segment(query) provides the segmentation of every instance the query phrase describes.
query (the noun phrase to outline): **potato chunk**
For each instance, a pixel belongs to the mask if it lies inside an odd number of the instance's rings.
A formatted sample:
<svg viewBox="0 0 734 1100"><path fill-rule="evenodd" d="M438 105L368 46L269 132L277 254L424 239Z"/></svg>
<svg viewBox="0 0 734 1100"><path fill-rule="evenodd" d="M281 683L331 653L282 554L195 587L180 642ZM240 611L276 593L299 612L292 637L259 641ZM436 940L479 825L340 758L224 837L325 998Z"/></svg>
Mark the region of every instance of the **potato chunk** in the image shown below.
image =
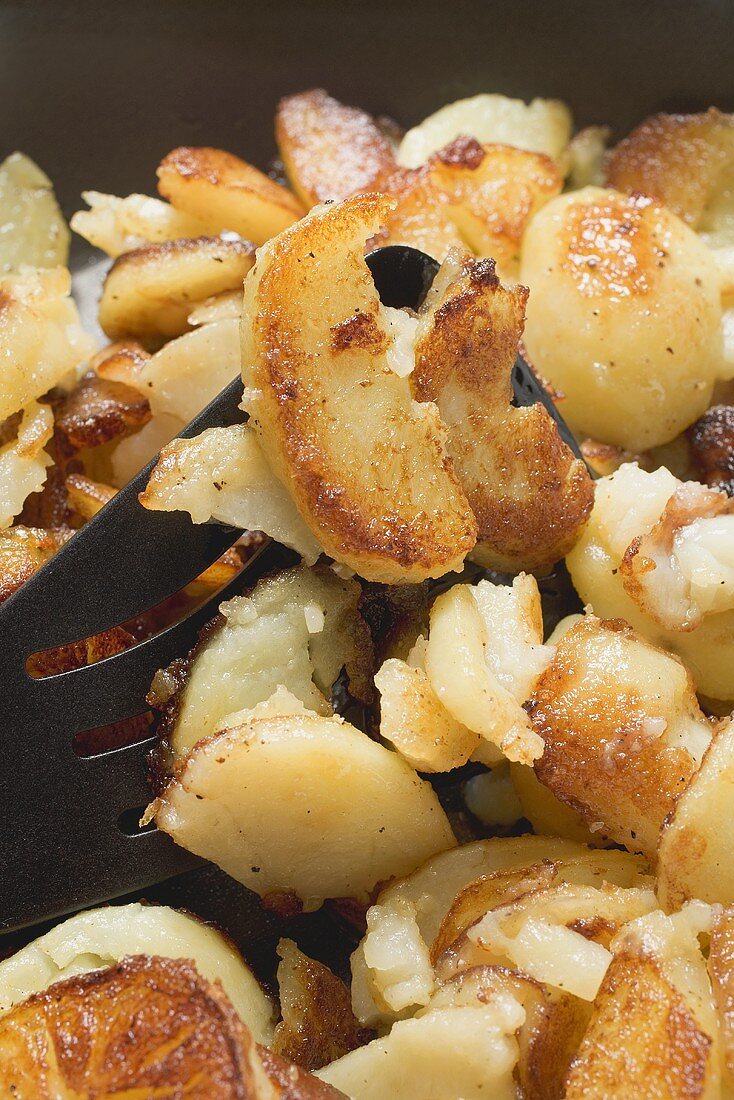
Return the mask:
<svg viewBox="0 0 734 1100"><path fill-rule="evenodd" d="M573 583L582 600L598 614L607 618L622 617L651 641L679 655L692 673L698 691L716 701L734 701L734 682L731 672L734 661L734 610L716 606L730 598L731 537L726 534L732 517L696 517L697 508L685 507L684 524L677 524L672 547L674 554L660 554L659 564L640 575L638 584L626 583L622 563L656 529L663 536L663 514L671 518L672 501L679 519L683 511L678 506L684 497L689 505L700 498L707 507L709 499L699 495L700 486L682 484L663 467L650 474L633 464L625 464L615 473L596 482L595 505L588 524L567 560ZM677 606L679 613L673 630L661 624L660 618L667 620ZM693 629L682 629L691 610L700 621ZM658 609L654 618L648 611Z"/></svg>
<svg viewBox="0 0 734 1100"><path fill-rule="evenodd" d="M715 380L729 374L723 356L720 274L712 254L689 227L668 210L646 197L628 197L609 190L588 188L555 198L535 216L525 235L520 280L530 288L524 341L533 366L564 394L563 415L576 433L635 451L667 443L698 418L710 402Z"/></svg>
<svg viewBox="0 0 734 1100"><path fill-rule="evenodd" d="M129 251L153 243L160 243L219 231L203 220L187 214L156 198L139 194L132 194L123 198L94 191L84 191L81 196L91 209L76 212L71 219L71 228L90 243L115 258Z"/></svg>
<svg viewBox="0 0 734 1100"><path fill-rule="evenodd" d="M71 534L71 530L60 528L48 530L20 525L15 525L9 529L0 531L0 604L11 595L67 541Z"/></svg>
<svg viewBox="0 0 734 1100"><path fill-rule="evenodd" d="M41 490L46 479L48 469L52 464L52 457L43 449L53 435L53 414L49 405L41 405L34 401L23 410L18 424L16 436L0 446L0 529L9 527L15 516L19 515L28 496Z"/></svg>
<svg viewBox="0 0 734 1100"><path fill-rule="evenodd" d="M359 663L370 664L368 632L355 611L361 590L355 581L341 579L328 569L312 570L300 566L259 580L248 596L235 597L220 606L220 618L205 631L183 666L177 661L167 673L157 673L152 693L165 698L167 716L164 729L174 756L180 760L198 742L209 737L222 718L265 701L282 685L312 711L327 715L332 712L327 697L344 663L351 669L357 686ZM321 630L312 630L308 610L318 611Z"/></svg>
<svg viewBox="0 0 734 1100"><path fill-rule="evenodd" d="M714 920L710 942L708 966L721 1033L723 1083L729 1091L734 1085L734 908L727 906Z"/></svg>
<svg viewBox="0 0 734 1100"><path fill-rule="evenodd" d="M303 711L286 715L234 716L238 723L215 734L193 748L178 773L151 808L158 826L184 847L216 862L229 874L262 896L276 890L292 892L303 899L362 896L381 880L408 872L430 856L455 844L449 823L432 789L398 755L387 750L347 723ZM359 827L354 827L354 806L360 806Z"/></svg>
<svg viewBox="0 0 734 1100"><path fill-rule="evenodd" d="M659 891L662 903L669 909L678 909L687 900L695 898L708 902L734 904L734 870L730 861L734 834L732 827L731 795L734 778L734 720L728 720L718 729L704 757L700 768L676 803L671 817L667 820L660 840L659 857Z"/></svg>
<svg viewBox="0 0 734 1100"><path fill-rule="evenodd" d="M44 269L67 265L68 260L70 233L55 196L51 182L43 171L30 158L16 151L7 157L0 165L0 223L3 228L0 249L0 272L18 269L21 264Z"/></svg>
<svg viewBox="0 0 734 1100"><path fill-rule="evenodd" d="M230 153L209 147L180 147L169 153L160 164L157 170L159 192L173 207L187 215L205 221L219 232L230 230L259 246L298 220L304 212L300 203L289 191L249 164Z"/></svg>
<svg viewBox="0 0 734 1100"><path fill-rule="evenodd" d="M479 531L474 557L484 566L511 571L546 568L569 550L577 538L592 507L593 487L583 463L563 443L549 414L541 404L516 409L511 403L513 394L510 378L523 328L526 291L519 287L510 289L500 284L491 261L462 262L451 256L438 276L423 308L416 345L416 367L411 380L418 401L435 401L448 430L448 447L455 469L478 523Z"/></svg>
<svg viewBox="0 0 734 1100"><path fill-rule="evenodd" d="M365 239L375 232L391 208L388 198L368 194L317 210L260 250L256 267L246 280L242 335L246 402L255 428L277 475L288 486L305 521L328 553L368 579L391 583L407 583L441 575L458 567L475 542L475 521L443 447L443 428L434 407L414 404L405 371L413 368L408 316L382 307L362 254Z"/></svg>
<svg viewBox="0 0 734 1100"><path fill-rule="evenodd" d="M70 296L71 280L70 273L61 267L45 271L28 269L19 275L6 275L0 278L0 360L3 364L2 385L0 392L0 421L21 409L59 383L93 351L94 342L81 328L76 307Z"/></svg>
<svg viewBox="0 0 734 1100"><path fill-rule="evenodd" d="M397 158L399 163L408 167L418 167L429 159L430 155L460 136L472 137L483 143L503 144L543 154L562 161L571 135L571 115L565 104L556 100L535 99L529 104L500 95L482 94L446 105L405 134L398 151Z"/></svg>
<svg viewBox="0 0 734 1100"><path fill-rule="evenodd" d="M546 749L534 768L540 781L581 815L589 826L600 827L614 840L653 859L662 823L700 764L711 737L711 728L700 710L689 675L677 659L649 644L623 623L587 617L576 623L559 639L554 660L541 677L528 707L533 727L543 739Z"/></svg>
<svg viewBox="0 0 734 1100"><path fill-rule="evenodd" d="M189 915L168 907L136 902L120 906L108 906L83 912L65 920L0 963L0 1012L4 1012L57 982L112 965L131 955L154 955L167 959L191 959L202 978L220 982L235 1010L258 1042L270 1043L273 1035L274 1006L230 940L214 928Z"/></svg>
<svg viewBox="0 0 734 1100"><path fill-rule="evenodd" d="M244 276L254 264L254 248L246 241L204 236L148 245L126 253L115 261L106 277L99 309L99 324L111 339L133 336L154 346L169 338L181 335L189 329L189 316L194 306L213 295L241 287Z"/></svg>

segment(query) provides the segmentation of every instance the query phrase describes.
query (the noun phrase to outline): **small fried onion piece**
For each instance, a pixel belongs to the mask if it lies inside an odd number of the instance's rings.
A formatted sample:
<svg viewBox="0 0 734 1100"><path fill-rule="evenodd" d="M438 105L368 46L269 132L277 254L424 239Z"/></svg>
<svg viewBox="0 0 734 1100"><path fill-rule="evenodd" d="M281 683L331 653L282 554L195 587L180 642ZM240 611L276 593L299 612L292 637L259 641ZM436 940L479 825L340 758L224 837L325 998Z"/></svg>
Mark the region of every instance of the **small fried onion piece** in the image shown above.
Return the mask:
<svg viewBox="0 0 734 1100"><path fill-rule="evenodd" d="M106 277L99 307L99 323L111 340L133 335L145 343L160 344L163 340L183 334L189 327L189 316L194 306L213 295L239 288L245 275L254 264L254 248L246 241L203 236L147 245L124 254L115 261Z"/></svg>
<svg viewBox="0 0 734 1100"><path fill-rule="evenodd" d="M369 580L405 584L441 575L459 567L476 540L475 520L444 450L443 426L434 406L414 403L405 373L412 368L412 352L404 354L410 319L404 313L383 309L363 257L364 241L378 229L393 206L387 197L364 194L332 206L315 208L307 217L260 250L254 271L246 278L242 333L243 371L251 420L276 472L290 490L303 517L328 554Z"/></svg>
<svg viewBox="0 0 734 1100"><path fill-rule="evenodd" d="M678 799L661 835L658 857L659 893L663 905L669 910L678 909L687 900L695 898L708 902L729 904L734 903L734 872L731 855L734 844L734 833L732 828L731 795L734 782L734 718L722 723L716 732L698 771Z"/></svg>
<svg viewBox="0 0 734 1100"><path fill-rule="evenodd" d="M48 468L52 465L52 457L43 449L53 435L53 414L50 407L33 401L22 412L15 437L0 446L0 529L9 527L15 516L19 515L28 496L41 490L45 482Z"/></svg>
<svg viewBox="0 0 734 1100"><path fill-rule="evenodd" d="M416 367L411 380L418 401L435 401L448 430L448 449L479 526L478 540L472 556L484 566L510 571L546 568L565 554L574 543L591 511L594 488L582 460L576 459L561 437L548 412L541 404L519 408L512 406L513 391L510 379L522 331L527 293L523 287L507 288L500 283L491 260L475 262L453 255L445 264L423 306L416 344Z"/></svg>
<svg viewBox="0 0 734 1100"><path fill-rule="evenodd" d="M44 172L26 155L15 151L0 164L0 223L3 227L0 249L0 271L17 270L20 265L44 268L66 265L68 260L70 233L56 199L51 182Z"/></svg>
<svg viewBox="0 0 734 1100"><path fill-rule="evenodd" d="M700 710L689 674L676 658L649 644L622 621L601 621L588 614L559 637L554 659L537 684L528 708L533 727L545 743L544 753L535 765L536 776L559 798L577 811L591 828L603 826L605 833L617 842L654 859L662 823L700 765L711 738L711 727Z"/></svg>
<svg viewBox="0 0 734 1100"><path fill-rule="evenodd" d="M233 231L258 246L296 222L304 213L303 207L289 191L249 164L230 153L210 147L180 147L171 151L157 167L158 190L177 210L216 226L216 232Z"/></svg>
<svg viewBox="0 0 734 1100"><path fill-rule="evenodd" d="M70 273L61 267L47 270L26 269L22 274L0 276L0 361L3 365L0 393L0 420L4 419L60 383L93 351L94 341L82 330L76 306L70 296L71 284Z"/></svg>
<svg viewBox="0 0 734 1100"><path fill-rule="evenodd" d="M9 597L47 561L68 539L72 532L65 528L45 529L16 525L6 530L0 530L0 603Z"/></svg>
<svg viewBox="0 0 734 1100"><path fill-rule="evenodd" d="M169 959L187 959L192 961L202 978L220 983L240 1018L258 1042L268 1043L272 1040L274 1007L245 962L226 936L195 917L168 907L136 902L124 905L107 906L82 912L62 922L0 963L0 1014L55 983L121 962L128 955L154 955Z"/></svg>
<svg viewBox="0 0 734 1100"><path fill-rule="evenodd" d="M213 520L246 530L259 530L298 552L307 564L314 564L320 553L320 547L297 511L289 494L271 470L254 433L248 425L234 425L229 427L208 429L193 439L175 439L163 448L145 489L140 495L141 502L147 509L164 511L187 510L196 524Z"/></svg>
<svg viewBox="0 0 734 1100"><path fill-rule="evenodd" d="M266 701L282 686L309 709L326 716L332 712L327 696L345 663L357 689L370 661L368 633L356 610L361 590L355 581L338 578L331 570L297 567L260 579L248 595L235 597L220 606L220 615L203 633L188 657L156 675L150 698L164 701L166 713L163 729L175 758L179 760L198 742L208 737L224 717ZM321 630L312 632L309 612L316 609L321 616Z"/></svg>
<svg viewBox="0 0 734 1100"><path fill-rule="evenodd" d="M434 854L453 846L455 842L447 819L432 788L399 757L342 720L305 712L291 695L290 713L247 712L232 716L233 724L196 745L148 812L177 843L217 863L225 871L261 896L283 890L313 903L330 897L361 897L379 881L406 873ZM360 807L359 824L355 829L354 806Z"/></svg>
<svg viewBox="0 0 734 1100"><path fill-rule="evenodd" d="M635 921L622 930L613 945L614 955L597 997L587 1031L570 1068L563 1095L568 1100L608 1100L610 1096L639 1097L698 1097L704 1100L718 1100L720 1084L717 1025L710 986L696 936L711 929L710 907L695 903L670 919L657 911Z"/></svg>

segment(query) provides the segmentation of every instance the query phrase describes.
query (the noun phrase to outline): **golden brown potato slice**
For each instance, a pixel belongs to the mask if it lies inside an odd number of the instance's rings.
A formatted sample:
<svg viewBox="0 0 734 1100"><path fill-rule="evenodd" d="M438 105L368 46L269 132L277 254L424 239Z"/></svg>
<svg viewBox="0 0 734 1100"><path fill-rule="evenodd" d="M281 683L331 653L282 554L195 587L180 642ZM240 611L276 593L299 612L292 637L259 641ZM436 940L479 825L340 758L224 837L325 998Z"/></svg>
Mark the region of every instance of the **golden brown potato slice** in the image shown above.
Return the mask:
<svg viewBox="0 0 734 1100"><path fill-rule="evenodd" d="M141 373L146 362L150 359L150 354L135 340L126 340L111 343L100 351L90 359L90 367L98 376L107 380L124 383L135 389L142 390Z"/></svg>
<svg viewBox="0 0 734 1100"><path fill-rule="evenodd" d="M734 869L731 857L734 840L732 825L731 802L734 785L734 719L723 722L715 734L698 771L678 799L661 835L658 860L659 892L663 904L668 910L678 909L686 900L697 898L707 902L729 904L734 902Z"/></svg>
<svg viewBox="0 0 734 1100"><path fill-rule="evenodd" d="M0 531L0 602L4 601L40 568L70 537L72 531L66 528L44 529L16 525L7 530Z"/></svg>
<svg viewBox="0 0 734 1100"><path fill-rule="evenodd" d="M405 373L412 369L411 318L404 312L382 308L362 254L365 240L378 229L393 206L385 196L365 195L314 210L306 219L261 249L255 269L246 280L242 333L246 400L253 424L277 475L288 486L305 521L328 553L369 580L408 584L458 569L475 542L475 520L443 447L443 427L434 407L414 403Z"/></svg>
<svg viewBox="0 0 734 1100"><path fill-rule="evenodd" d="M430 179L446 196L448 214L465 242L477 256L493 257L502 277L516 277L524 232L535 213L562 189L563 179L558 167L550 157L505 145L482 145L473 138L459 137L436 153L430 160Z"/></svg>
<svg viewBox="0 0 734 1100"><path fill-rule="evenodd" d="M230 153L209 147L180 147L169 153L157 168L159 193L179 211L204 221L217 232L232 231L259 246L298 220L304 212L303 207L289 191L249 164Z"/></svg>
<svg viewBox="0 0 734 1100"><path fill-rule="evenodd" d="M30 158L16 151L7 157L0 165L0 223L3 227L0 270L17 270L20 265L46 268L66 265L68 260L70 233L55 196L52 183L43 171Z"/></svg>
<svg viewBox="0 0 734 1100"><path fill-rule="evenodd" d="M369 1036L359 1026L352 1011L349 991L343 982L324 965L302 953L292 940L282 938L277 949L280 960L277 976L282 1019L276 1028L272 1046L273 1050L308 1070L318 1069L360 1045Z"/></svg>
<svg viewBox="0 0 734 1100"><path fill-rule="evenodd" d="M151 411L147 399L136 389L126 383L103 378L90 373L85 376L55 408L55 426L73 450L99 446L112 440L122 438L135 432L151 419Z"/></svg>
<svg viewBox="0 0 734 1100"><path fill-rule="evenodd" d="M395 200L395 208L385 217L383 230L369 241L370 248L396 244L403 244L420 249L441 262L453 248L464 248L464 242L451 217L448 196L432 177L428 166L416 169L396 168L382 183L380 189Z"/></svg>
<svg viewBox="0 0 734 1100"><path fill-rule="evenodd" d="M734 167L734 116L723 114L714 107L702 114L676 115L659 114L649 117L620 142L609 155L606 165L606 179L609 186L629 194L642 193L659 200L690 225L696 227L728 168Z"/></svg>
<svg viewBox="0 0 734 1100"><path fill-rule="evenodd" d="M320 88L282 98L276 111L276 139L288 178L296 193L307 208L327 200L339 200L359 192L380 190L380 179L396 166L392 145L371 116L357 108L343 105Z"/></svg>
<svg viewBox="0 0 734 1100"><path fill-rule="evenodd" d="M183 1096L204 1100L254 1097L271 1100L278 1096L259 1060L253 1040L239 1020L220 986L203 980L189 961L138 955L107 969L61 981L15 1007L0 1019L0 1093L16 1100L55 1100L59 1097L96 1097L100 1100L125 1095L171 1100Z"/></svg>
<svg viewBox="0 0 734 1100"><path fill-rule="evenodd" d="M544 569L565 554L575 542L592 508L593 486L583 463L573 457L543 405L513 408L510 377L522 332L527 291L521 287L507 288L499 282L492 262L452 259L439 274L423 308L416 345L416 367L411 380L418 401L435 401L448 430L448 450L478 523L479 533L474 556L484 566L514 571Z"/></svg>
<svg viewBox="0 0 734 1100"><path fill-rule="evenodd" d="M710 941L708 965L721 1034L723 1080L730 1090L734 1087L734 908L730 904L715 918Z"/></svg>
<svg viewBox="0 0 734 1100"><path fill-rule="evenodd" d="M712 732L698 705L690 677L678 659L650 645L621 621L601 621L589 615L572 626L558 641L555 658L541 678L528 707L534 729L544 738L545 751L535 766L537 776L555 795L578 812L590 827L599 827L617 842L654 859L662 823L698 768Z"/></svg>
<svg viewBox="0 0 734 1100"><path fill-rule="evenodd" d="M223 239L219 237L203 236L147 245L124 254L115 261L106 277L99 307L99 323L110 339L133 336L154 347L169 338L181 335L189 329L189 317L194 306L213 295L240 288L244 277L254 264L254 248L248 241Z"/></svg>

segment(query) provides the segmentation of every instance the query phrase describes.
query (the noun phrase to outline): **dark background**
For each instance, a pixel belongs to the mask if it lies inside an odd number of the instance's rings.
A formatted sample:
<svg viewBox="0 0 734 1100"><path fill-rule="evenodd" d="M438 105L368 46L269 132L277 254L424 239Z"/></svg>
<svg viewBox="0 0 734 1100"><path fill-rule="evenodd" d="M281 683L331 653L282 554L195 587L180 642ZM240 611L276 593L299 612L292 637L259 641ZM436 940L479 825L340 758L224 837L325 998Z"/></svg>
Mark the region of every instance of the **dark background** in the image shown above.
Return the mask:
<svg viewBox="0 0 734 1100"><path fill-rule="evenodd" d="M80 191L88 188L124 195L134 190L154 194L155 166L167 151L179 144L207 144L226 148L265 168L274 154L273 111L281 94L321 85L340 99L394 117L406 127L452 99L490 90L527 98L537 95L559 97L571 104L578 126L605 121L620 135L653 111L734 107L734 2L730 0L647 2L643 0L511 0L402 3L313 0L268 0L258 5L241 0L27 0L0 0L0 157L17 148L32 156L51 177L67 215L80 206ZM225 925L263 973L271 972L279 921L264 918L254 898L213 868L204 868L147 895L192 909ZM338 964L347 945L327 911L289 926L306 950ZM77 268L90 260L92 250L77 240L73 255Z"/></svg>

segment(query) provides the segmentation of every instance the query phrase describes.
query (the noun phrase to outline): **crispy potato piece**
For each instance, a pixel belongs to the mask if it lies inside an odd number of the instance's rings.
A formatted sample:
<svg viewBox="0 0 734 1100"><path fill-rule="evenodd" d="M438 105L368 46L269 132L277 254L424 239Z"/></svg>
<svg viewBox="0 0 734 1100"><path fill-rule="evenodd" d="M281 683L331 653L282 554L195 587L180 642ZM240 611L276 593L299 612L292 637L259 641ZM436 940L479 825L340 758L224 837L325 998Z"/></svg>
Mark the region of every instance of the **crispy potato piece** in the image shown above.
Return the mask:
<svg viewBox="0 0 734 1100"><path fill-rule="evenodd" d="M138 390L123 382L110 380L88 373L55 408L55 426L63 435L69 446L74 450L97 447L114 439L122 438L135 432L151 419L151 411L148 401Z"/></svg>
<svg viewBox="0 0 734 1100"><path fill-rule="evenodd" d="M396 167L392 145L370 115L357 108L346 106L331 97L323 89L315 89L282 98L277 108L275 127L279 151L291 186L307 208L328 200L340 200L358 192L380 190L381 177Z"/></svg>
<svg viewBox="0 0 734 1100"><path fill-rule="evenodd" d="M3 227L0 255L0 271L17 270L21 264L44 269L66 265L68 260L70 233L55 196L51 182L44 172L28 157L16 151L6 157L0 166L0 223Z"/></svg>
<svg viewBox="0 0 734 1100"><path fill-rule="evenodd" d="M383 182L380 189L391 196L395 203L394 208L385 216L383 229L369 241L370 248L396 244L405 244L419 249L441 261L454 249L465 247L462 238L450 215L449 197L432 177L428 166L417 169L396 168Z"/></svg>
<svg viewBox="0 0 734 1100"><path fill-rule="evenodd" d="M233 231L258 246L297 221L304 213L303 207L291 193L249 164L230 153L209 147L180 147L169 153L160 164L157 170L159 193L179 211L216 226L216 232Z"/></svg>
<svg viewBox="0 0 734 1100"><path fill-rule="evenodd" d="M399 163L408 167L417 167L426 162L433 153L462 135L472 137L482 143L502 144L547 155L563 163L572 125L569 109L561 101L535 98L530 104L500 95L482 94L446 105L405 134L398 151L397 158Z"/></svg>
<svg viewBox="0 0 734 1100"><path fill-rule="evenodd" d="M308 1070L318 1069L361 1045L365 1034L359 1027L352 1011L349 992L343 982L321 963L305 955L291 939L281 939L277 949L280 959L277 974L282 1019L276 1028L272 1048L276 1052Z"/></svg>
<svg viewBox="0 0 734 1100"><path fill-rule="evenodd" d="M448 205L447 212L465 242L476 255L492 257L502 277L517 276L523 236L530 221L539 209L562 190L563 179L556 164L550 157L505 145L482 145L472 137L459 137L437 152L430 160L430 179L445 194Z"/></svg>
<svg viewBox="0 0 734 1100"><path fill-rule="evenodd" d="M667 630L639 607L626 590L619 568L626 551L635 538L648 532L659 522L668 502L682 485L663 467L650 474L629 463L613 474L596 482L594 510L580 540L568 556L567 562L574 585L582 601L592 606L596 614L609 618L623 618L650 641L679 655L692 674L698 691L710 699L724 701L722 713L727 711L726 701L734 701L734 683L731 672L734 661L734 610L704 614L702 623L692 631ZM709 598L719 590L727 591L727 585L711 584L712 579L726 580L727 542L714 533L712 552L707 552L707 539L701 538L698 548L694 538L689 549L702 567L695 578L703 584L699 592ZM692 535L698 529L695 522L687 529ZM700 534L706 534L707 520Z"/></svg>
<svg viewBox="0 0 734 1100"><path fill-rule="evenodd" d="M608 186L630 194L643 193L661 202L694 228L698 226L721 185L726 184L727 170L734 167L734 116L723 114L714 107L704 113L687 115L657 114L646 119L619 143L608 156L606 164L606 181Z"/></svg>
<svg viewBox="0 0 734 1100"><path fill-rule="evenodd" d="M68 539L72 533L70 529L60 528L47 530L20 525L16 525L7 530L0 531L0 604L11 595L51 557Z"/></svg>
<svg viewBox="0 0 734 1100"><path fill-rule="evenodd" d="M154 346L169 338L181 335L189 329L189 316L194 305L216 294L240 288L244 277L254 264L254 248L248 241L203 236L147 245L126 253L117 259L107 274L99 307L99 324L111 339L133 336Z"/></svg>
<svg viewBox="0 0 734 1100"><path fill-rule="evenodd" d="M731 862L732 841L731 810L731 794L734 781L734 719L722 723L709 746L698 771L677 801L661 835L658 860L659 892L662 904L669 910L680 908L685 901L693 898L725 904L734 903L734 873Z"/></svg>
<svg viewBox="0 0 734 1100"><path fill-rule="evenodd" d="M76 306L70 296L71 280L69 272L61 267L48 270L25 270L21 275L5 275L0 278L0 360L3 364L3 384L0 393L0 421L21 409L65 379L93 351L94 341L82 330Z"/></svg>
<svg viewBox="0 0 734 1100"><path fill-rule="evenodd" d="M628 197L607 189L586 188L554 198L533 218L524 239L520 280L530 288L524 339L530 360L539 373L564 394L563 415L574 432L636 452L669 442L698 418L709 405L716 379L727 377L732 368L725 361L722 334L721 278L714 256L697 235L670 211L646 196Z"/></svg>
<svg viewBox="0 0 734 1100"><path fill-rule="evenodd" d="M179 510L188 511L195 523L207 522L211 519L247 530L260 530L301 554L306 564L313 564L320 555L321 549L296 509L290 496L271 470L254 433L248 425L234 425L229 427L208 429L193 439L176 439L162 449L160 457L140 498L141 503L148 509L166 511Z"/></svg>
<svg viewBox="0 0 734 1100"><path fill-rule="evenodd" d="M480 564L501 570L544 569L565 554L577 539L593 504L593 486L585 467L562 441L550 416L541 404L518 409L510 404L513 396L510 377L523 327L526 292L522 287L506 288L499 281L491 261L472 262L451 258L437 278L424 306L416 344L416 367L411 380L418 401L435 401L448 428L448 449L479 526L478 542L473 554Z"/></svg>
<svg viewBox="0 0 734 1100"><path fill-rule="evenodd" d="M155 1096L165 1100L185 1095L195 1100L249 1096L272 1100L278 1095L260 1061L253 1042L220 987L203 980L190 962L138 955L124 960L111 968L61 982L42 993L38 993L0 1019L0 1091L19 1100L52 1100L61 1095L110 1097L121 1094Z"/></svg>
<svg viewBox="0 0 734 1100"><path fill-rule="evenodd" d="M369 194L313 211L306 219L260 250L257 266L246 280L243 322L243 370L251 419L276 473L289 488L305 521L328 553L369 580L404 584L442 575L458 567L475 542L475 521L443 448L443 428L434 407L413 403L409 383L401 374L412 368L412 356L405 347L411 325L407 314L383 309L362 256L364 240L379 227L392 206L387 198Z"/></svg>
<svg viewBox="0 0 734 1100"><path fill-rule="evenodd" d="M540 783L532 767L518 763L511 763L510 768L511 777L520 804L522 816L529 821L535 833L547 836L558 836L581 843L602 846L606 840L603 828L592 833L579 814L555 796L547 787Z"/></svg>
<svg viewBox="0 0 734 1100"><path fill-rule="evenodd" d="M134 193L124 198L94 191L84 191L81 196L91 209L76 212L71 219L71 228L90 243L115 258L129 251L150 244L220 232L205 220L187 214L156 198Z"/></svg>
<svg viewBox="0 0 734 1100"><path fill-rule="evenodd" d="M65 480L70 510L83 522L92 518L115 495L117 490L110 486L92 480L81 474L71 473Z"/></svg>
<svg viewBox="0 0 734 1100"><path fill-rule="evenodd" d="M730 496L734 496L734 405L718 404L708 409L689 430L689 436L693 461L701 475L699 479L712 487L724 489Z"/></svg>
<svg viewBox="0 0 734 1100"><path fill-rule="evenodd" d="M19 515L28 496L41 490L46 480L47 470L52 464L52 458L44 448L53 435L53 413L49 406L32 401L23 410L14 436L0 447L0 529L10 527L15 516Z"/></svg>
<svg viewBox="0 0 734 1100"><path fill-rule="evenodd" d="M220 606L220 615L204 632L184 662L177 661L154 679L152 698L165 702L166 715L162 730L175 757L180 760L198 742L208 737L223 718L267 700L282 686L309 709L326 716L332 713L327 695L345 663L358 690L366 674L358 671L360 664L369 667L371 660L368 631L356 612L361 589L355 581L340 579L331 570L297 567L260 579L248 595L235 597Z"/></svg>
<svg viewBox="0 0 734 1100"><path fill-rule="evenodd" d="M723 1083L730 1091L734 1085L734 908L728 905L714 920L709 947L708 968L713 990L721 1036Z"/></svg>
<svg viewBox="0 0 734 1100"><path fill-rule="evenodd" d="M654 859L662 823L700 765L711 736L711 728L699 708L689 674L676 658L651 645L620 621L601 621L590 615L573 625L559 640L553 662L540 679L528 707L534 729L544 738L545 751L535 766L537 777L559 798L577 811L590 827L602 822L605 832L617 842Z"/></svg>
<svg viewBox="0 0 734 1100"><path fill-rule="evenodd" d="M125 340L111 343L96 353L90 360L90 368L101 378L126 384L135 389L142 390L141 374L143 366L150 358L150 354L135 340Z"/></svg>
<svg viewBox="0 0 734 1100"><path fill-rule="evenodd" d="M262 896L282 890L313 901L331 897L358 897L389 877L406 873L430 856L455 844L449 823L432 789L400 758L342 720L296 710L297 702L291 695L284 714L282 704L232 716L233 723L196 745L147 814L178 843L216 863L242 883ZM361 806L359 829L354 829L354 805Z"/></svg>
<svg viewBox="0 0 734 1100"><path fill-rule="evenodd" d="M129 955L155 955L165 959L191 960L200 976L210 982L219 982L236 1012L258 1042L269 1043L273 1038L274 1006L231 941L215 928L186 913L164 906L136 902L124 905L107 906L79 913L62 922L0 963L0 1014L56 983L121 962Z"/></svg>

